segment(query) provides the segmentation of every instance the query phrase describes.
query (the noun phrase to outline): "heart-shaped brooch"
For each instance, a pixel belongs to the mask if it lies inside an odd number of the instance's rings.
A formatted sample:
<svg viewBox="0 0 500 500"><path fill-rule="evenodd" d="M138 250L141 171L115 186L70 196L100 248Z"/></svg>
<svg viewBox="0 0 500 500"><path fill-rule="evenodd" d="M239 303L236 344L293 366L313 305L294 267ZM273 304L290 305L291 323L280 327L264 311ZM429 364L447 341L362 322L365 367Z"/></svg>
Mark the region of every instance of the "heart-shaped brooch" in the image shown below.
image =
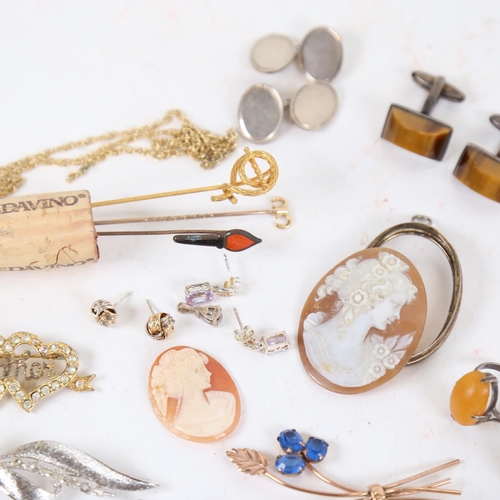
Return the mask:
<svg viewBox="0 0 500 500"><path fill-rule="evenodd" d="M27 412L31 412L37 403L49 395L65 387L78 392L83 391L90 391L94 389L88 384L96 375L77 376L79 362L77 354L70 345L60 342L44 343L40 338L33 334L25 332L18 332L5 339L0 336L0 400L7 393L11 394L16 402Z"/></svg>

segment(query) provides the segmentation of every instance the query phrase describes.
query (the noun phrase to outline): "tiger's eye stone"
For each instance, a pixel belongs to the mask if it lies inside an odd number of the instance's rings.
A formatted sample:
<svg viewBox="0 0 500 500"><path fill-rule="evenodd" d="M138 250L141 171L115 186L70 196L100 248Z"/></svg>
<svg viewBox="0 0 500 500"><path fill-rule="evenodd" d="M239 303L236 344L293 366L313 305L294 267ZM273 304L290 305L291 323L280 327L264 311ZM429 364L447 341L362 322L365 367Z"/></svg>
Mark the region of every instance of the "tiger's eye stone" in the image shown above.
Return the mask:
<svg viewBox="0 0 500 500"><path fill-rule="evenodd" d="M451 394L450 401L450 409L453 419L458 423L465 426L470 426L479 423L473 416L479 417L485 415L490 399L491 391L490 382L481 382L485 375L483 372L477 370L468 373L458 380Z"/></svg>
<svg viewBox="0 0 500 500"><path fill-rule="evenodd" d="M448 146L452 133L452 128L446 124L428 116L398 105L392 104L389 110L382 133L382 137L398 146L425 157L437 160L442 160Z"/></svg>
<svg viewBox="0 0 500 500"><path fill-rule="evenodd" d="M465 148L461 156L453 173L455 177L464 184L478 193L486 197L495 201L500 202L500 157L494 155L473 144L468 144Z"/></svg>

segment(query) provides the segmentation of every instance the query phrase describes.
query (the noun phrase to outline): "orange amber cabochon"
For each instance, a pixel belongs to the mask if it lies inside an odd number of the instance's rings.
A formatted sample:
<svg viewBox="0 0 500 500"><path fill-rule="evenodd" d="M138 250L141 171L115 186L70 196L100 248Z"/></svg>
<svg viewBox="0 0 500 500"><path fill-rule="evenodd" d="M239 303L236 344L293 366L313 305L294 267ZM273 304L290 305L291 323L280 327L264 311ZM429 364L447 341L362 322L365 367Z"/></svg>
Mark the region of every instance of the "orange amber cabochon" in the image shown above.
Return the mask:
<svg viewBox="0 0 500 500"><path fill-rule="evenodd" d="M451 414L454 420L461 425L468 426L477 424L479 422L472 416L484 416L488 407L490 399L491 390L489 382L481 382L485 375L483 372L477 370L468 373L458 380L451 394L450 403Z"/></svg>

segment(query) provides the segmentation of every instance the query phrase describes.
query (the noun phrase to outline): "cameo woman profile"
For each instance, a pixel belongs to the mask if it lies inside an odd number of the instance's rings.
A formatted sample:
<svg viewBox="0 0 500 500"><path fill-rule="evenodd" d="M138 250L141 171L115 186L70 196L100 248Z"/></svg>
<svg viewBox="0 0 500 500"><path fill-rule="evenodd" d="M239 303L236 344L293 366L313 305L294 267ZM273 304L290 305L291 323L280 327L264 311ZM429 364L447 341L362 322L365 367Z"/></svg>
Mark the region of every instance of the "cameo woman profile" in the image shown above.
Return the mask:
<svg viewBox="0 0 500 500"><path fill-rule="evenodd" d="M176 347L166 351L159 356L153 365L150 376L150 398L157 416L168 429L183 438L199 442L209 442L221 439L230 433L237 425L240 413L240 401L236 386L227 372L218 362L204 353L188 347Z"/></svg>
<svg viewBox="0 0 500 500"><path fill-rule="evenodd" d="M404 256L390 249L371 248L354 254L331 270L314 288L303 310L299 328L299 344L302 360L307 370L314 380L332 391L346 393L356 393L366 391L387 381L401 370L414 352L421 337L426 315L426 296L424 286L418 271Z"/></svg>

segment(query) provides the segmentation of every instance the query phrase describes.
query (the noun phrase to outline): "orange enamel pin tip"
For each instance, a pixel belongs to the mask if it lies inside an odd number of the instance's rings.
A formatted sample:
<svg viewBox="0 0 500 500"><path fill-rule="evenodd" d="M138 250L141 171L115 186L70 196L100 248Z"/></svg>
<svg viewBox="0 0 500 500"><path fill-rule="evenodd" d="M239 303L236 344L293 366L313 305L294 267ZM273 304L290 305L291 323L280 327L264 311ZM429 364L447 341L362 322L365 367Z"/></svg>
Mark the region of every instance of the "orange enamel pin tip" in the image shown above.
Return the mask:
<svg viewBox="0 0 500 500"><path fill-rule="evenodd" d="M227 231L208 231L204 233L200 231L195 234L182 234L174 236L173 240L177 243L199 246L210 246L235 252L243 251L263 241L259 238L246 231L237 229Z"/></svg>

